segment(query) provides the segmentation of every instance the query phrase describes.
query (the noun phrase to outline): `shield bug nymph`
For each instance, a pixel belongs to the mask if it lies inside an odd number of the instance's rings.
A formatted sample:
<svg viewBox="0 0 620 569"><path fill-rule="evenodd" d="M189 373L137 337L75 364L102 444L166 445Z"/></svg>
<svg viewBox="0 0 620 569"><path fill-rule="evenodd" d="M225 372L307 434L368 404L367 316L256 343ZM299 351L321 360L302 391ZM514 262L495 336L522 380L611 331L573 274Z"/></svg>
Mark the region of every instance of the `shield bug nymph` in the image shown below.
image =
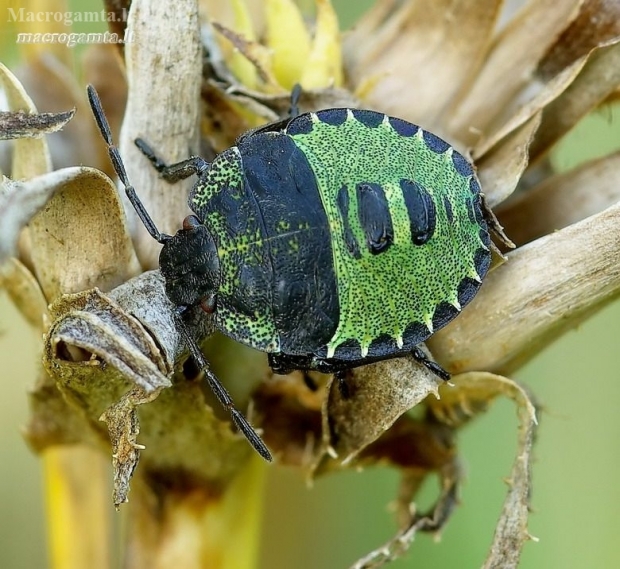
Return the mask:
<svg viewBox="0 0 620 569"><path fill-rule="evenodd" d="M486 205L472 164L445 141L411 123L375 111L339 108L300 114L297 109L299 87L293 90L290 117L241 134L234 146L217 155L211 164L196 156L169 166L140 138L135 143L165 179L172 183L196 174L197 179L189 198L191 212L175 236L161 235L130 184L94 88L87 87L95 118L109 149L111 160L129 199L150 235L163 245L159 265L165 279L167 295L177 308L177 321L191 353L221 403L228 409L234 422L262 456L270 460L269 451L212 372L180 317L188 308L199 305L213 317L217 329L233 339L268 354L270 366L277 373L312 370L336 374L341 382L348 369L391 358L410 355L445 380L451 376L423 353L419 345L456 317L476 293L491 264L491 228L509 244Z"/></svg>

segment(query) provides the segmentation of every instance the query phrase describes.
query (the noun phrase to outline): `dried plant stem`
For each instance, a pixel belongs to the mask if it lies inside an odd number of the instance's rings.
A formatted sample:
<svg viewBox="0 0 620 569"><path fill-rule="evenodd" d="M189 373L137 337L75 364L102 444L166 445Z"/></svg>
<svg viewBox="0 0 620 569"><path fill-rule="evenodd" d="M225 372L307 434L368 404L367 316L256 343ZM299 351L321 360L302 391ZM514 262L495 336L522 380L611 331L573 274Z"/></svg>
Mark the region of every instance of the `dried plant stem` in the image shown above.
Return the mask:
<svg viewBox="0 0 620 569"><path fill-rule="evenodd" d="M211 487L193 486L187 488L158 490L157 495L141 480L135 478L129 505L130 514L128 542L126 552L125 566L135 569L167 569L171 567L182 567L186 569L254 569L257 565L265 465L259 456L253 456L246 467L220 492Z"/></svg>
<svg viewBox="0 0 620 569"><path fill-rule="evenodd" d="M84 445L50 447L42 453L44 470L50 565L51 569L107 569L111 567L110 558L110 506L109 491L110 468L105 455Z"/></svg>

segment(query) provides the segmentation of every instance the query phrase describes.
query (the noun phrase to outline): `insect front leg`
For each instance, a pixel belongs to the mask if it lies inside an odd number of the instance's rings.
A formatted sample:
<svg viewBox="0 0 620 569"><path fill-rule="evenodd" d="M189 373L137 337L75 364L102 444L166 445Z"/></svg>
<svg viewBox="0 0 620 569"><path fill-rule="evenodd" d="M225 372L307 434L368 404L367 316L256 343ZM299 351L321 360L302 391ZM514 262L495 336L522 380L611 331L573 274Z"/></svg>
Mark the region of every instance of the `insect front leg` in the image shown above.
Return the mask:
<svg viewBox="0 0 620 569"><path fill-rule="evenodd" d="M174 183L187 178L195 174L200 178L209 169L209 163L200 156L193 156L187 159L169 165L165 163L143 139L137 138L134 142L138 148L149 160L153 166L161 175L163 179L170 183Z"/></svg>

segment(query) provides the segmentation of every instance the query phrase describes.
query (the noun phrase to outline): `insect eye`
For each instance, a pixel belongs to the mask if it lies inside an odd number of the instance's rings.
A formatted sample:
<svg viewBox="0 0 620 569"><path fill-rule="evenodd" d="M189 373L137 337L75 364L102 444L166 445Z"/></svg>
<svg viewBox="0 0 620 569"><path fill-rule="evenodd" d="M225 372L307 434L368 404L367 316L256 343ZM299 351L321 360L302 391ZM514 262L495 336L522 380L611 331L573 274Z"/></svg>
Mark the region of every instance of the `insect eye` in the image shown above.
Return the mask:
<svg viewBox="0 0 620 569"><path fill-rule="evenodd" d="M183 229L185 230L189 230L194 229L199 226L201 225L201 224L198 218L194 215L188 215L183 221Z"/></svg>
<svg viewBox="0 0 620 569"><path fill-rule="evenodd" d="M203 311L208 314L213 314L216 310L217 298L215 294L211 294L203 298L200 302L200 306Z"/></svg>

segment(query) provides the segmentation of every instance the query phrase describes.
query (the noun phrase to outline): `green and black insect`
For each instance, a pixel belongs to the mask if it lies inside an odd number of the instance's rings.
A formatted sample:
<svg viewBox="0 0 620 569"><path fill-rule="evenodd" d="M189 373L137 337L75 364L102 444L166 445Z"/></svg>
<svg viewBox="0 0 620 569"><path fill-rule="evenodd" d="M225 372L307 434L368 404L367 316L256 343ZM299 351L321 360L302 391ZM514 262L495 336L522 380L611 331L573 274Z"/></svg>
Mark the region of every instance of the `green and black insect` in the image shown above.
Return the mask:
<svg viewBox="0 0 620 569"><path fill-rule="evenodd" d="M270 459L270 453L213 374L179 315L198 304L213 317L217 328L232 339L267 353L273 371L312 370L337 374L341 381L347 369L390 358L411 355L445 380L450 374L425 356L418 346L457 316L478 290L491 262L490 229L496 229L492 214L486 209L472 164L445 141L413 124L374 111L340 108L300 114L297 109L298 88L293 93L289 118L247 132L210 164L198 156L167 166L140 138L135 142L165 179L171 183L195 174L198 178L188 201L192 211L174 237L160 233L131 187L94 88L88 87L89 99L116 171L131 202L149 233L163 245L159 266L166 282L166 293L178 310L178 321L191 352L222 404L229 409L235 422L261 456Z"/></svg>

